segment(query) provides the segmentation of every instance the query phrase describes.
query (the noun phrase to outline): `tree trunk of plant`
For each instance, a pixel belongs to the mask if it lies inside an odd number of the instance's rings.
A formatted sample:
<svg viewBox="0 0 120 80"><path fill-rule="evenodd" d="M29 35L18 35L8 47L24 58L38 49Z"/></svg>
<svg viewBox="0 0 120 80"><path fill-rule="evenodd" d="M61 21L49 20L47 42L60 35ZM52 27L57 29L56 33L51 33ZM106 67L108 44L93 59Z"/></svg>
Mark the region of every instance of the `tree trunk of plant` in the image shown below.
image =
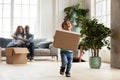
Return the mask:
<svg viewBox="0 0 120 80"><path fill-rule="evenodd" d="M99 55L99 49L91 49L92 56L98 57Z"/></svg>
<svg viewBox="0 0 120 80"><path fill-rule="evenodd" d="M99 57L99 49L97 49L97 57Z"/></svg>

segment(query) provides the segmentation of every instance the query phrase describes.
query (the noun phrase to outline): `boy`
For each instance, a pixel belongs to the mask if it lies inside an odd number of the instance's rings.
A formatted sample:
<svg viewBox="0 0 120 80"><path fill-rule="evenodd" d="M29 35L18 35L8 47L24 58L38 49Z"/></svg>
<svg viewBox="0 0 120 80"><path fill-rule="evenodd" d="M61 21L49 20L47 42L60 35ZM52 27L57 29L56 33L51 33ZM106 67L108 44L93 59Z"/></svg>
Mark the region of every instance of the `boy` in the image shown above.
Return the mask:
<svg viewBox="0 0 120 80"><path fill-rule="evenodd" d="M62 64L61 65L60 73L61 75L64 75L64 71L66 75L66 77L72 77L70 76L70 70L72 65L72 60L73 60L73 51L70 50L64 50L64 49L61 49L60 54L61 55L61 62ZM71 22L69 20L66 20L62 23L62 28L63 30L71 31L72 30L72 25L71 25ZM67 71L65 72L65 70Z"/></svg>

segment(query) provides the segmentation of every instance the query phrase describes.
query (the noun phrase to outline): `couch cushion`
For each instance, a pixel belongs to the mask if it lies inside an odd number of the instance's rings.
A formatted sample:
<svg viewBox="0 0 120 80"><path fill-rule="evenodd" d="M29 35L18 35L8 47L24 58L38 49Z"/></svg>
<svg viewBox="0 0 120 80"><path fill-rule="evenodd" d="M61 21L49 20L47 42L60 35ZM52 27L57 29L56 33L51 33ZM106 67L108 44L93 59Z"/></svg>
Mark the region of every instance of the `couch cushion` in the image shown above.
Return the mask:
<svg viewBox="0 0 120 80"><path fill-rule="evenodd" d="M7 42L9 43L14 39L10 39L6 38Z"/></svg>
<svg viewBox="0 0 120 80"><path fill-rule="evenodd" d="M0 38L0 47L5 48L7 47L8 41L4 38Z"/></svg>
<svg viewBox="0 0 120 80"><path fill-rule="evenodd" d="M39 42L37 45L38 48L44 48L48 49L50 44L53 42L47 41L41 41L43 42Z"/></svg>
<svg viewBox="0 0 120 80"><path fill-rule="evenodd" d="M50 56L50 50L48 49L35 49L34 52L35 56L40 56L38 55L43 56Z"/></svg>
<svg viewBox="0 0 120 80"><path fill-rule="evenodd" d="M37 45L39 42L46 41L46 38L42 38L40 39L35 39L33 40L35 48L37 48Z"/></svg>

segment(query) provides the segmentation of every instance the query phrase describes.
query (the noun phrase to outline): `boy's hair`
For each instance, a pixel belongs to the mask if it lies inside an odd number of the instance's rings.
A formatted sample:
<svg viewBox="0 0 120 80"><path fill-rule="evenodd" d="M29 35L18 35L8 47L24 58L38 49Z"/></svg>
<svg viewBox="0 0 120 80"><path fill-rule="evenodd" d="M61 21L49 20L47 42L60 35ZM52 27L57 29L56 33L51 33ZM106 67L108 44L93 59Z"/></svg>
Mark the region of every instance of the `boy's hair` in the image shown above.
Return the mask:
<svg viewBox="0 0 120 80"><path fill-rule="evenodd" d="M68 21L70 22L70 20L66 19L65 19L62 24L62 28L64 28L64 23Z"/></svg>

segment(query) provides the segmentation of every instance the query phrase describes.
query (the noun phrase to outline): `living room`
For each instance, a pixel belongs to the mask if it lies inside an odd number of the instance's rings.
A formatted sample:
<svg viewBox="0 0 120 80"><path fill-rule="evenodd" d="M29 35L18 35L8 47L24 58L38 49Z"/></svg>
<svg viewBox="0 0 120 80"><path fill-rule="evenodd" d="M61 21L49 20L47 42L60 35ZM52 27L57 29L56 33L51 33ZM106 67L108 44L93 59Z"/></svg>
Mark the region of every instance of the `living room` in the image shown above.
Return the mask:
<svg viewBox="0 0 120 80"><path fill-rule="evenodd" d="M0 66L1 66L0 71L0 79L3 80L41 80L39 79L46 80L96 80L94 79L101 80L107 80L105 79L112 80L119 80L120 64L119 56L120 50L119 42L120 38L119 33L119 24L120 17L118 16L120 13L119 14L120 1L118 0L66 0L0 0L0 38L11 39L12 39L11 35L15 33L17 26L21 25L24 27L27 25L31 26L30 27L30 31L33 35L34 33L34 38L36 41L39 40L44 40L47 42L53 42L53 36L54 36L57 29L61 29L61 25L64 19L65 15L64 9L67 7L75 5L81 3L83 8L85 9L89 9L89 12L87 16L90 18L97 18L99 22L103 23L106 26L112 30L111 43L111 50L107 50L106 48L102 48L100 51L100 56L102 60L102 63L100 69L91 69L88 62L90 54L88 50L85 54L84 54L82 58L86 60L86 62L77 62L73 63L71 71L71 77L68 78L59 74L60 65L61 60L60 55L59 53L51 55L49 55L53 57L48 57L50 52L47 49L44 54L48 55L44 57L40 57L43 55L41 54L37 54L40 55L39 57L36 55L37 56L35 61L31 62L28 61L27 64L6 64L6 60L5 59L1 61ZM56 51L58 52L58 48ZM51 49L52 51L52 46Z"/></svg>

